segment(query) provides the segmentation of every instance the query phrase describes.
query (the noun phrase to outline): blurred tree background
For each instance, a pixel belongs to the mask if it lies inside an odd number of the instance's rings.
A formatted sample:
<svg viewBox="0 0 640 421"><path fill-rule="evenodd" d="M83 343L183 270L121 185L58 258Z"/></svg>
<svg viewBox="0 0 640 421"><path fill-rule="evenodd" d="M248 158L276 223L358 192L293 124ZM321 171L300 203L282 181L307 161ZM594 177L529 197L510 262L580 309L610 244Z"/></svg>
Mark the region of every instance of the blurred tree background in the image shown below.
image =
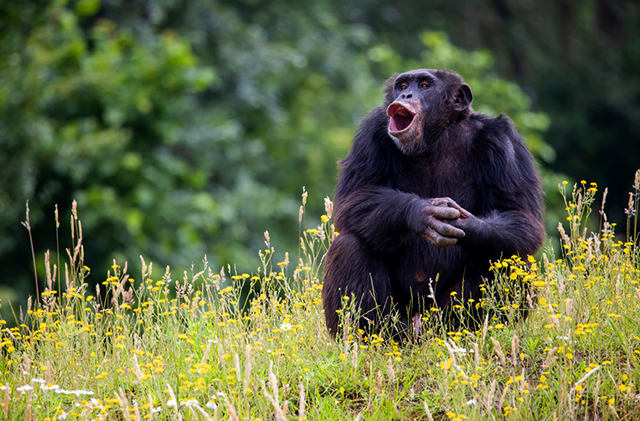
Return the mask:
<svg viewBox="0 0 640 421"><path fill-rule="evenodd" d="M28 233L21 224L28 199L37 259L41 267L45 250L57 251L54 205L60 210L60 251L69 246L70 202L77 200L85 238L86 264L92 268L92 282L102 282L115 257L121 265L126 260L135 279L140 255L179 274L206 256L214 268L231 262L241 271L254 271L266 229L281 252L297 250L299 197L306 185L312 215L322 215L322 197L333 195L337 160L346 155L357 124L382 99L381 85L392 74L419 67L444 67L459 72L474 89L474 109L492 114L508 113L538 159L548 195L548 229L552 233L563 209L555 193L562 174L610 187L609 216L621 223L632 176L640 163L640 5L616 0L518 0L406 1L394 4L377 0L318 0L311 3L287 0L31 0L3 0L0 7L0 298L22 303L34 289Z"/></svg>

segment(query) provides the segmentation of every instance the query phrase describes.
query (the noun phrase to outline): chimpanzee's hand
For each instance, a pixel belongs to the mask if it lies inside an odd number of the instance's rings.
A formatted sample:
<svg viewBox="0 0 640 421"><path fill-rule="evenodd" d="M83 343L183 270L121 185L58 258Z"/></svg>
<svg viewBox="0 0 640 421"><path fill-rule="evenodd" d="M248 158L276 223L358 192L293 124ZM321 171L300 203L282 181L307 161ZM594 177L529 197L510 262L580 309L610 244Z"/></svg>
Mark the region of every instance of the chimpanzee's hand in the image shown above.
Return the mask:
<svg viewBox="0 0 640 421"><path fill-rule="evenodd" d="M452 222L462 217L463 213L469 213L452 200L448 198L432 198L420 202L417 218L410 224L415 232L430 243L438 247L445 247L455 245L458 238L465 237L465 231L452 225Z"/></svg>
<svg viewBox="0 0 640 421"><path fill-rule="evenodd" d="M450 206L460 212L460 217L453 220L449 221L450 225L463 231L465 235L464 243L473 243L482 237L482 233L486 230L487 226L486 222L479 218L478 218L470 212L461 207L451 199L447 206Z"/></svg>

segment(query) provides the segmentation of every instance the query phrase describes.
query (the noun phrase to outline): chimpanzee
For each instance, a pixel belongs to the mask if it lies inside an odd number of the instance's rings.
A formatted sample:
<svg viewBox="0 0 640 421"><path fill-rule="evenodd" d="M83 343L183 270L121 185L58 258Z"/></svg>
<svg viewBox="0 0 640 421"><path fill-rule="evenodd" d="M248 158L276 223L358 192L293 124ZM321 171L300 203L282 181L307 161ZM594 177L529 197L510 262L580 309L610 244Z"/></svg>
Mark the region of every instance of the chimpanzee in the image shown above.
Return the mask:
<svg viewBox="0 0 640 421"><path fill-rule="evenodd" d="M398 314L406 327L409 320L420 321L421 306L435 304L442 309L451 308L453 291L457 300L480 297L480 285L491 280L490 262L516 255L524 256L535 253L544 240L542 192L533 159L510 119L504 115L493 117L471 111L472 91L457 74L446 71L420 69L401 74L388 80L384 88L385 98L383 105L372 110L359 127L349 155L339 163L340 173L334 202L335 228L338 233L327 254L324 273L323 302L327 328L333 338L339 330L339 311L344 296L351 297L360 309L360 320L355 323L362 329L375 328L389 315Z"/></svg>

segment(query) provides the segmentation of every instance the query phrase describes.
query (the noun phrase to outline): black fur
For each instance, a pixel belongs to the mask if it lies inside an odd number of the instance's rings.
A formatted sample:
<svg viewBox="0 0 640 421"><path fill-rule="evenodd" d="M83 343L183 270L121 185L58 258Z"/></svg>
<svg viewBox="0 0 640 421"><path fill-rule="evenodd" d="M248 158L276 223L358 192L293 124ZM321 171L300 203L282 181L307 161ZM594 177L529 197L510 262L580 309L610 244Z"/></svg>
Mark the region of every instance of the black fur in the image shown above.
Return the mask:
<svg viewBox="0 0 640 421"><path fill-rule="evenodd" d="M397 310L404 320L421 310L416 306L430 294L429 283L439 277L433 285L438 306L444 309L451 305L451 292L455 291L466 299L480 297L479 285L490 278L489 261L516 254L524 256L538 251L544 239L542 193L532 157L510 119L503 115L493 118L470 110L471 90L456 74L438 70L416 70L390 79L385 88L386 98L384 105L371 111L359 128L348 156L339 163L340 175L335 195L335 224L339 235L329 249L324 272L323 302L327 327L334 338L339 328L338 310L343 296L353 296L361 310L359 326L364 329L379 326L380 317ZM403 140L394 139L390 134L387 108L391 103L410 104L419 111L411 134L398 134Z"/></svg>

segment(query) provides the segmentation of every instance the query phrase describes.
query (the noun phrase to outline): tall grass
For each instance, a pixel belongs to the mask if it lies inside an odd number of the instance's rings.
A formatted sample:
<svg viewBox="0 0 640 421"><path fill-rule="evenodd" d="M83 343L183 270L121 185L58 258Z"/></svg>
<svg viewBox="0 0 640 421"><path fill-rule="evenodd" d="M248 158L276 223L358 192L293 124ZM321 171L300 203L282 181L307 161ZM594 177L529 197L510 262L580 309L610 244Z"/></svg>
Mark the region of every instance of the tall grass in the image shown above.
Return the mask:
<svg viewBox="0 0 640 421"><path fill-rule="evenodd" d="M157 272L142 259L142 273L134 278L117 261L99 289L92 291L84 281L91 271L84 264L84 241L75 206L72 217L72 242L64 268L47 260L44 290L13 329L5 326L0 333L0 418L15 420L93 419L138 420L305 420L412 420L589 420L640 419L639 369L640 347L640 257L635 236L619 242L606 218L600 231L588 234L583 227L597 192L596 186L580 183L570 193L560 186L567 201L569 233L560 226L562 255L558 260L549 248L540 258L512 258L491 264L497 278L483 301L461 304L456 310L463 313L471 306L482 306L491 314L471 331L462 326L449 332L437 309L424 314L421 340L400 345L381 335L365 338L350 325L356 313L346 298L342 313L344 336L332 342L325 329L321 303L321 267L327 249L334 235L329 200L319 228L303 229L305 194L301 211L301 245L297 260L273 261L274 249L266 232L264 249L259 250L262 266L253 274L233 273L230 267L212 269L205 258L199 268L178 278L168 270ZM635 195L627 212L633 217L638 204L639 171ZM519 316L526 311L530 315L523 322Z"/></svg>

